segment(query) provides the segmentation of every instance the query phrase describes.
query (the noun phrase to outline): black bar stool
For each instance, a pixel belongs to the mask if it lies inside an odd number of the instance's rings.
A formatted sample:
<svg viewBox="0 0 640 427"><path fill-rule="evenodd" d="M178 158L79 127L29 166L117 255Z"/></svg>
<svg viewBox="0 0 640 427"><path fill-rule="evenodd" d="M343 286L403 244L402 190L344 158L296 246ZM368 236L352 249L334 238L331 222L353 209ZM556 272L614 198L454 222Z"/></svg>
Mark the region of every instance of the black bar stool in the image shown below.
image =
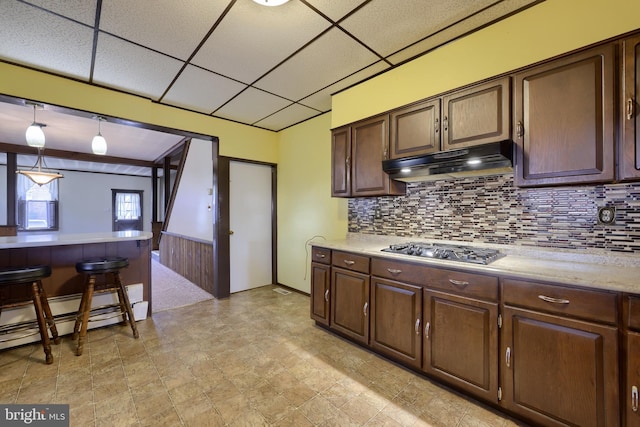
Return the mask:
<svg viewBox="0 0 640 427"><path fill-rule="evenodd" d="M78 338L77 355L82 355L86 336L88 322L92 316L113 313L117 316L122 315L122 324L129 323L135 339L139 337L131 305L129 301L126 289L120 278L120 270L129 266L128 258L118 257L106 257L102 258L86 260L76 263L77 272L86 274L85 285L74 327L73 339ZM92 308L92 300L96 284L97 275L104 275L106 284L98 286L97 292L110 292L116 290L118 297L118 304L104 306ZM99 320L110 318L101 316Z"/></svg>
<svg viewBox="0 0 640 427"><path fill-rule="evenodd" d="M50 329L53 341L57 345L60 341L52 313L49 305L47 296L42 286L42 279L49 277L51 274L51 270L50 266L38 265L27 267L12 267L0 269L0 287L4 288L10 286L31 284L31 294L36 316L37 329L41 335L41 341L45 354L47 364L53 363L49 334ZM35 324L31 321L15 324L7 325L0 328L0 333L4 335L15 333L21 331L30 331L25 334L15 337L8 338L1 341L8 341L23 338L34 334L38 332L30 332L35 330ZM0 300L0 308L8 306L7 302ZM24 302L24 298L15 301L12 297L11 303Z"/></svg>

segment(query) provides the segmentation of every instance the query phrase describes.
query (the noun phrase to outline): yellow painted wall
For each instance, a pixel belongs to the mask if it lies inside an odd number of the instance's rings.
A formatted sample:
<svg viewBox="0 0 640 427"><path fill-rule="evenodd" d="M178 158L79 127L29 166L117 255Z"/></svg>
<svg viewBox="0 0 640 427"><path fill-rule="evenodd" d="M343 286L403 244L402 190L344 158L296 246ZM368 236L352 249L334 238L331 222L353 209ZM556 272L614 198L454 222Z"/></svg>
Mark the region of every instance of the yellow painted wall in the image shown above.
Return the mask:
<svg viewBox="0 0 640 427"><path fill-rule="evenodd" d="M443 47L367 82L335 95L332 102L332 128L364 118L480 80L500 74L582 47L640 28L640 0L547 0L520 13Z"/></svg>
<svg viewBox="0 0 640 427"><path fill-rule="evenodd" d="M278 282L308 293L310 289L310 248L306 243L309 239L322 240L322 236L327 239L335 239L344 238L347 230L347 199L331 198L330 190L331 174L331 136L330 132L331 114L328 113L280 132L278 175Z"/></svg>
<svg viewBox="0 0 640 427"><path fill-rule="evenodd" d="M220 155L231 157L277 163L277 133L239 124L205 115L155 103L147 99L93 86L80 82L0 62L0 93L26 99L129 120L214 136L220 138Z"/></svg>

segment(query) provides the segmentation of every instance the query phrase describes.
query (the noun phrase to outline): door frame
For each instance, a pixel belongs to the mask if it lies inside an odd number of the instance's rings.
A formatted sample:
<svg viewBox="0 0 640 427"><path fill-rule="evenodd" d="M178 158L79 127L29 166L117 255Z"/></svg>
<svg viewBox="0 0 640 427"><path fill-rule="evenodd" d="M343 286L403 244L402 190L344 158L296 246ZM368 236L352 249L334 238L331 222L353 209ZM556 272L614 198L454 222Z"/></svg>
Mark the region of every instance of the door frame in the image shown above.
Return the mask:
<svg viewBox="0 0 640 427"><path fill-rule="evenodd" d="M217 232L218 266L218 272L217 279L214 284L214 298L225 298L230 297L230 202L229 170L231 161L267 166L271 167L271 232L272 240L271 244L272 258L272 283L277 284L277 168L277 164L229 157L219 156L217 160L217 168L216 181L219 199L219 217L215 228Z"/></svg>
<svg viewBox="0 0 640 427"><path fill-rule="evenodd" d="M112 227L112 231L116 231L115 229L117 219L116 216L116 198L117 194L123 193L138 194L140 199L140 218L136 221L139 225L139 231L144 231L144 190L115 189L112 188L112 213L111 217Z"/></svg>

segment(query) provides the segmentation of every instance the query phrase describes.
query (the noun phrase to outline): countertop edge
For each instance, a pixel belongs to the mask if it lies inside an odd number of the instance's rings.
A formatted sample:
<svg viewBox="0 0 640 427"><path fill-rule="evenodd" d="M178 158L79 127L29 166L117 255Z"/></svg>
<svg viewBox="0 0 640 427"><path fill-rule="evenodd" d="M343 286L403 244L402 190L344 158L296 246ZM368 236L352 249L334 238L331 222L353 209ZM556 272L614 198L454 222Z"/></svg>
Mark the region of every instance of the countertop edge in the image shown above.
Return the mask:
<svg viewBox="0 0 640 427"><path fill-rule="evenodd" d="M152 232L138 231L120 231L118 232L86 233L64 234L58 233L36 234L20 234L17 236L8 236L0 237L0 249L9 249L35 247L60 246L124 241L141 240L150 240L153 236Z"/></svg>

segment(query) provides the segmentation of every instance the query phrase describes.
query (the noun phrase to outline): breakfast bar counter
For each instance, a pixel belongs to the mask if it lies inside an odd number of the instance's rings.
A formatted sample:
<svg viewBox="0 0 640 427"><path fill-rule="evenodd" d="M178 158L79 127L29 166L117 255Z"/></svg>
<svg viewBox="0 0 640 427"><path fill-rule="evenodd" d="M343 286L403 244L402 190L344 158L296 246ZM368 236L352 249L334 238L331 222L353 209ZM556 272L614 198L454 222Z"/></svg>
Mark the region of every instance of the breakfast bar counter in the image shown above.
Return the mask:
<svg viewBox="0 0 640 427"><path fill-rule="evenodd" d="M115 232L67 234L61 233L32 234L28 233L11 236L0 237L0 267L17 267L35 265L50 265L52 272L51 276L43 280L43 285L49 297L65 296L82 293L84 277L75 270L76 263L86 259L110 256L126 257L129 261L129 267L122 270L121 275L124 285L142 284L144 301L148 301L147 313L151 314L151 245L152 233L139 231L121 231ZM11 295L11 297L20 297L20 295Z"/></svg>

